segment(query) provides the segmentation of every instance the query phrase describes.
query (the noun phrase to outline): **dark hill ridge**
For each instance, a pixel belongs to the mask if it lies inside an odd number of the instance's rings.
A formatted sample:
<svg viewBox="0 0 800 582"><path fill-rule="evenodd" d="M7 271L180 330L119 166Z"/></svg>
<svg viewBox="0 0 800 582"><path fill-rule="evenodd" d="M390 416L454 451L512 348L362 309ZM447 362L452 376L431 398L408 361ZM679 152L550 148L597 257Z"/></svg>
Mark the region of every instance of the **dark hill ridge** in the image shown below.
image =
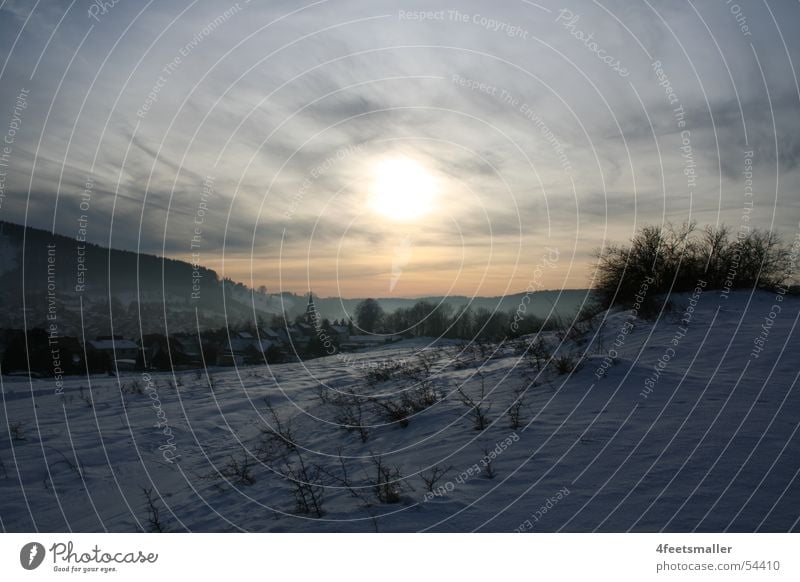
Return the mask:
<svg viewBox="0 0 800 582"><path fill-rule="evenodd" d="M497 310L506 312L518 309L526 295L525 293L516 293L511 295L487 297L448 296L433 296L414 298L376 298L384 311L389 313L401 308L409 308L419 301L423 301L434 304L445 303L456 309L468 305L473 309L485 308L491 311ZM565 317L578 311L582 304L592 298L592 291L587 289L567 289L563 290L542 290L530 294L530 302L525 305L526 313L542 318L554 314ZM352 315L356 306L363 298L348 299L335 297L315 297L315 302L320 312L331 319L339 319L345 316L345 311Z"/></svg>
<svg viewBox="0 0 800 582"><path fill-rule="evenodd" d="M137 338L140 333L160 333L196 330L196 316L202 329L221 327L227 323L237 325L252 323L254 301L256 314L265 323L285 309L290 320L304 312L307 300L304 296L286 292L278 294L261 294L230 280L223 281L214 270L175 259L108 248L43 230L0 221L0 299L4 308L0 312L0 328L48 327L48 313L53 314L61 335L81 335L80 307L82 303L86 336L111 334L111 315L115 333ZM507 312L519 308L525 293L501 297L436 296L416 298L378 298L379 303L387 313L425 301L435 304L443 302L457 308L468 304L474 309L482 308ZM575 312L591 293L587 289L534 292L526 307L527 313L544 319L553 310L563 317ZM361 298L315 297L316 307L323 317L333 320L352 316Z"/></svg>
<svg viewBox="0 0 800 582"><path fill-rule="evenodd" d="M11 284L18 283L20 291L23 282L22 273L22 257L24 249L25 263L25 288L27 292L37 292L47 288L49 276L53 277L58 293L70 293L91 295L126 292L139 287L148 292L161 292L162 282L167 295L188 295L192 292L193 266L186 262L158 256L108 248L38 229L0 221L0 243L4 249L0 255L0 273ZM196 271L200 279L212 289L221 282L215 271L198 265Z"/></svg>
<svg viewBox="0 0 800 582"><path fill-rule="evenodd" d="M111 314L115 333L138 336L140 318L144 333L157 333L195 330L195 308L203 328L219 327L225 324L224 289L229 319L234 323L253 318L249 290L231 281L223 282L215 271L183 261L158 256L108 248L42 230L0 221L0 277L3 283L0 293L4 309L0 313L0 328L45 327L53 320L62 334L80 335L80 307L82 303L87 335L111 333ZM260 311L268 317L271 312L268 307Z"/></svg>

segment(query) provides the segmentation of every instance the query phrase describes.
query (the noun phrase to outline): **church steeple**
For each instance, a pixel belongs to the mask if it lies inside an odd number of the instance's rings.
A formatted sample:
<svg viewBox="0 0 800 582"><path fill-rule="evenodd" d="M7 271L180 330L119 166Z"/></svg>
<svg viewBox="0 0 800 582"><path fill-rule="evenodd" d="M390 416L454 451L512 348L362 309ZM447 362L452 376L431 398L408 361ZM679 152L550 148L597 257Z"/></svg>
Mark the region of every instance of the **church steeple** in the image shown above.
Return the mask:
<svg viewBox="0 0 800 582"><path fill-rule="evenodd" d="M317 312L316 307L313 300L313 293L309 290L308 298L308 302L306 310L304 317L307 324L311 325L315 325L318 316Z"/></svg>

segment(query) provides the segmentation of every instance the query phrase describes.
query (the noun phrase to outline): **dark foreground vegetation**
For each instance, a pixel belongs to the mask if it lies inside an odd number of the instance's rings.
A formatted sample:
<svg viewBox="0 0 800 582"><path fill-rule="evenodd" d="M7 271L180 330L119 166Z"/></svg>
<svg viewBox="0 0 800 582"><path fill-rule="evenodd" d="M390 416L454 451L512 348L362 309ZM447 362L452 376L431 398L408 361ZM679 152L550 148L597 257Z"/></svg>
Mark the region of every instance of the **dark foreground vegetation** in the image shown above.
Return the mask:
<svg viewBox="0 0 800 582"><path fill-rule="evenodd" d="M656 305L658 297L669 293L692 291L701 281L705 288L719 290L726 294L735 289L761 289L790 288L793 284L794 264L797 259L798 240L790 247L783 244L775 233L752 229L741 229L738 233L724 225L718 227L708 226L699 230L693 222L678 226L644 226L627 245L612 245L596 252L597 262L593 286L601 307L608 308L614 306L629 307L635 303L640 303L644 314Z"/></svg>

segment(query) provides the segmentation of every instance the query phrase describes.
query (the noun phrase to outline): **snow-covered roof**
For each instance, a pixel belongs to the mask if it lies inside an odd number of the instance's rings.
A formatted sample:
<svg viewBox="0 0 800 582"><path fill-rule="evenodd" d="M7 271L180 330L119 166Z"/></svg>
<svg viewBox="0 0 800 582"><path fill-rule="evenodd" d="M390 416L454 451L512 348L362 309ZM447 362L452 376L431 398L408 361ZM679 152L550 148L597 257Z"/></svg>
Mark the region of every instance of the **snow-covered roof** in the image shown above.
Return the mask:
<svg viewBox="0 0 800 582"><path fill-rule="evenodd" d="M89 340L86 342L92 349L99 350L118 350L137 349L139 348L137 344L130 340L119 339L115 340L109 340Z"/></svg>
<svg viewBox="0 0 800 582"><path fill-rule="evenodd" d="M240 338L232 338L229 343L226 344L232 352L244 352L252 349L263 352L270 348L274 344L269 340L244 339Z"/></svg>

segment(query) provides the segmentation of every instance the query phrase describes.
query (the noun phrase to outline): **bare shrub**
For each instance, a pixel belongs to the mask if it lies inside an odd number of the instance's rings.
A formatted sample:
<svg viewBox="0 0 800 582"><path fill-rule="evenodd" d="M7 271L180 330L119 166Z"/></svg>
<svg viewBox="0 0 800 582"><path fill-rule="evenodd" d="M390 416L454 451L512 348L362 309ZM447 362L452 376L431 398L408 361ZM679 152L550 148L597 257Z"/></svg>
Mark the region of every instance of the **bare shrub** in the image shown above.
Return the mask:
<svg viewBox="0 0 800 582"><path fill-rule="evenodd" d="M733 233L727 226L707 227L698 235L695 222L687 222L677 227L671 224L646 226L639 230L627 245L611 245L594 253L597 260L594 287L603 309L616 305L629 308L637 301L636 297L644 282L649 282L648 292L641 304L640 315L644 316L656 314L656 294L691 291L701 279L706 281L709 289L773 287L778 285L787 265L789 254L775 233L755 229L744 232Z"/></svg>
<svg viewBox="0 0 800 582"><path fill-rule="evenodd" d="M386 361L374 366L370 365L366 367L364 374L364 379L368 385L373 387L381 383L389 381L402 370L404 366L404 362L396 361Z"/></svg>
<svg viewBox="0 0 800 582"><path fill-rule="evenodd" d="M123 383L121 387L121 391L125 394L130 394L143 395L144 391L143 387L141 383L138 379L134 379L130 384ZM81 398L84 398L83 391L83 386L80 387L81 394Z"/></svg>
<svg viewBox="0 0 800 582"><path fill-rule="evenodd" d="M382 456L373 455L372 459L375 471L375 475L371 483L375 497L380 503L389 504L397 503L401 500L401 496L405 489L402 475L398 467L388 465L383 461Z"/></svg>
<svg viewBox="0 0 800 582"><path fill-rule="evenodd" d="M429 379L419 380L417 385L404 391L401 396L403 403L408 410L414 413L423 411L440 401L441 396Z"/></svg>
<svg viewBox="0 0 800 582"><path fill-rule="evenodd" d="M141 489L146 501L146 506L148 514L147 519L148 529L147 531L151 533L163 533L168 531L160 517L160 511L156 500L153 496L152 488L141 487Z"/></svg>
<svg viewBox="0 0 800 582"><path fill-rule="evenodd" d="M489 424L489 418L488 414L491 408L491 404L486 401L485 375L479 371L475 373L480 378L480 390L478 395L474 398L466 393L462 387L458 387L457 391L460 401L471 410L473 418L475 430L484 430Z"/></svg>
<svg viewBox="0 0 800 582"><path fill-rule="evenodd" d="M559 375L563 375L571 373L575 371L579 368L580 359L570 354L564 354L553 358L553 363Z"/></svg>
<svg viewBox="0 0 800 582"><path fill-rule="evenodd" d="M302 514L309 514L320 518L323 514L323 504L324 484L321 477L326 473L319 465L307 462L298 447L291 419L287 420L282 419L268 399L264 399L270 419L267 425L261 428L262 437L256 453L263 462L277 463L280 467L279 472L289 483L295 503L295 512Z"/></svg>
<svg viewBox="0 0 800 582"><path fill-rule="evenodd" d="M293 452L297 449L295 437L291 420L285 421L279 416L270 401L265 398L265 405L270 418L267 424L261 427L261 431L263 438L257 450L259 457L265 460L271 460L273 454L283 451L289 452Z"/></svg>
<svg viewBox="0 0 800 582"><path fill-rule="evenodd" d="M544 367L550 359L552 355L548 346L542 337L537 337L531 342L528 354L528 359L529 363L537 372L541 372Z"/></svg>
<svg viewBox="0 0 800 582"><path fill-rule="evenodd" d="M324 472L320 465L307 463L300 453L296 450L295 460L286 462L282 473L290 482L295 502L295 509L297 513L308 514L318 517L323 517L324 486L322 479Z"/></svg>
<svg viewBox="0 0 800 582"><path fill-rule="evenodd" d="M241 460L237 460L235 457L231 456L228 462L221 470L220 474L234 484L237 485L249 486L255 484L256 480L252 473L252 470L255 463L249 452L245 450L243 452Z"/></svg>
<svg viewBox="0 0 800 582"><path fill-rule="evenodd" d="M438 348L434 348L419 352L412 362L402 368L402 375L416 382L427 381L433 375L435 366L441 357L441 353Z"/></svg>
<svg viewBox="0 0 800 582"><path fill-rule="evenodd" d="M69 470L74 473L79 479L83 480L85 474L82 461L80 459L76 454L73 461L57 448L49 447L59 458L53 462L49 462L47 469L47 473L44 478L44 488L49 489L51 485L50 479L54 469L60 465L66 465Z"/></svg>
<svg viewBox="0 0 800 582"><path fill-rule="evenodd" d="M518 388L514 390L515 399L508 409L506 414L509 418L511 428L516 430L522 425L523 417L523 409L526 405L526 390L523 388Z"/></svg>
<svg viewBox="0 0 800 582"><path fill-rule="evenodd" d="M373 405L378 416L389 423L395 423L402 428L406 428L409 424L409 417L411 412L404 401L390 398L385 399L375 398L373 401Z"/></svg>
<svg viewBox="0 0 800 582"><path fill-rule="evenodd" d="M358 394L354 390L350 389L340 393L335 397L330 396L330 403L336 407L337 411L335 417L335 421L349 432L356 431L363 443L367 442L369 435L369 429L364 419L367 401L366 398Z"/></svg>
<svg viewBox="0 0 800 582"><path fill-rule="evenodd" d="M20 422L14 422L9 425L9 429L11 437L14 441L24 441L28 439L25 434L24 423Z"/></svg>
<svg viewBox="0 0 800 582"><path fill-rule="evenodd" d="M331 393L330 395L331 390L328 386L321 384L317 388L317 396L322 404L326 404L330 403Z"/></svg>
<svg viewBox="0 0 800 582"><path fill-rule="evenodd" d="M448 472L452 470L452 466L444 467L436 465L428 473L420 473L420 477L423 482L426 491L432 494L440 482Z"/></svg>
<svg viewBox="0 0 800 582"><path fill-rule="evenodd" d="M487 448L483 448L484 456L482 461L483 467L483 475L489 479L493 479L497 476L493 466L493 461L490 450Z"/></svg>

